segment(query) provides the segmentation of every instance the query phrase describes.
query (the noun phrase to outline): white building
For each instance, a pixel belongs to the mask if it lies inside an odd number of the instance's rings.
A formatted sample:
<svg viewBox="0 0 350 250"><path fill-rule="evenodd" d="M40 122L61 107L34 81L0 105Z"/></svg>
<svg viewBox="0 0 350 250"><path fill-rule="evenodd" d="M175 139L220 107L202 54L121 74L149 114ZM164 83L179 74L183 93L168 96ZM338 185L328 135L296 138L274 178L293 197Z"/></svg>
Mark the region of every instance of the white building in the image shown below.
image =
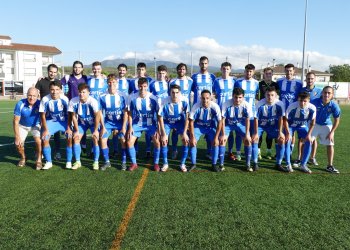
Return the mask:
<svg viewBox="0 0 350 250"><path fill-rule="evenodd" d="M47 68L48 64L54 63L54 56L62 53L60 50L53 46L36 45L28 44L12 43L11 37L0 35L0 95L3 96L10 95L15 92L20 95L27 92L28 88L37 82L37 79L41 76L46 76Z"/></svg>

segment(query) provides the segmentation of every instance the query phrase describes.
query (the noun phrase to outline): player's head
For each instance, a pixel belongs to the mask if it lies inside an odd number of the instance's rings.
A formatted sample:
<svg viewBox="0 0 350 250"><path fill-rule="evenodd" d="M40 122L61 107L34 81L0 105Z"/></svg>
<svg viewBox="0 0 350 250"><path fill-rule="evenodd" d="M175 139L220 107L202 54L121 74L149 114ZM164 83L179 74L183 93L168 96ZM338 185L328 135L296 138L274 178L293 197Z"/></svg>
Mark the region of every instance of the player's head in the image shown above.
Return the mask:
<svg viewBox="0 0 350 250"><path fill-rule="evenodd" d="M57 100L55 99L59 99L60 95L62 92L62 86L61 82L57 81L54 81L50 82L49 86L50 94L52 98L52 99Z"/></svg>
<svg viewBox="0 0 350 250"><path fill-rule="evenodd" d="M235 106L239 105L243 102L244 98L244 90L242 88L238 87L237 87L233 89L232 96L234 103Z"/></svg>
<svg viewBox="0 0 350 250"><path fill-rule="evenodd" d="M72 72L75 76L83 74L83 63L80 61L74 61L73 65L72 69L73 67L73 72Z"/></svg>
<svg viewBox="0 0 350 250"><path fill-rule="evenodd" d="M223 62L221 65L221 68L222 76L226 76L226 77L230 75L232 66L231 63L227 62Z"/></svg>
<svg viewBox="0 0 350 250"><path fill-rule="evenodd" d="M179 63L181 64L178 64L176 68L178 77L180 78L185 76L187 72L187 65L183 63Z"/></svg>
<svg viewBox="0 0 350 250"><path fill-rule="evenodd" d="M117 87L118 80L117 76L114 74L109 74L107 77L108 89L110 94L115 94L117 90L118 85Z"/></svg>
<svg viewBox="0 0 350 250"><path fill-rule="evenodd" d="M138 80L139 95L143 97L147 94L148 90L148 82L147 78L143 77L140 77Z"/></svg>
<svg viewBox="0 0 350 250"><path fill-rule="evenodd" d="M127 65L122 63L123 64L119 64L117 68L118 70L118 74L120 78L126 77L125 76L127 72Z"/></svg>
<svg viewBox="0 0 350 250"><path fill-rule="evenodd" d="M178 102L180 100L181 94L181 87L178 85L177 85L174 84L170 86L170 95L173 103L174 102Z"/></svg>
<svg viewBox="0 0 350 250"><path fill-rule="evenodd" d="M325 86L322 91L322 97L323 103L329 103L333 98L334 93L334 89L330 86Z"/></svg>
<svg viewBox="0 0 350 250"><path fill-rule="evenodd" d="M265 99L266 97L266 102L269 104L271 104L276 100L277 96L277 92L274 86L270 86L266 88Z"/></svg>
<svg viewBox="0 0 350 250"><path fill-rule="evenodd" d="M167 71L168 71L166 66L164 65L159 65L157 68L157 76L158 80L165 80L167 75Z"/></svg>
<svg viewBox="0 0 350 250"><path fill-rule="evenodd" d="M81 83L78 85L79 97L80 101L84 103L85 102L86 102L88 98L90 93L90 89L87 83Z"/></svg>
<svg viewBox="0 0 350 250"><path fill-rule="evenodd" d="M306 83L309 88L312 89L316 80L316 76L314 72L308 72L306 76Z"/></svg>
<svg viewBox="0 0 350 250"><path fill-rule="evenodd" d="M252 64L247 64L245 67L245 78L248 80L253 78L255 71L255 66Z"/></svg>
<svg viewBox="0 0 350 250"><path fill-rule="evenodd" d="M101 62L97 61L96 61L92 63L92 71L95 77L97 77L101 76L102 72L102 67Z"/></svg>
<svg viewBox="0 0 350 250"><path fill-rule="evenodd" d="M270 82L272 81L273 71L274 70L270 67L266 67L265 69L264 67L263 74L264 72L263 76L264 80Z"/></svg>
<svg viewBox="0 0 350 250"><path fill-rule="evenodd" d="M294 65L290 63L288 64L286 64L284 68L285 68L285 72L287 80L288 79L292 79L294 76Z"/></svg>
<svg viewBox="0 0 350 250"><path fill-rule="evenodd" d="M201 102L203 107L208 108L210 106L211 98L211 92L209 90L205 89L201 92Z"/></svg>
<svg viewBox="0 0 350 250"><path fill-rule="evenodd" d="M310 101L310 94L307 92L300 92L298 95L298 100L300 108L305 108Z"/></svg>
<svg viewBox="0 0 350 250"><path fill-rule="evenodd" d="M199 63L200 70L202 73L206 73L208 69L209 63L209 61L208 57L204 56L202 56L201 58L200 56Z"/></svg>
<svg viewBox="0 0 350 250"><path fill-rule="evenodd" d="M57 77L58 69L57 65L55 64L49 64L47 68L48 74L48 78L51 80L55 79Z"/></svg>
<svg viewBox="0 0 350 250"><path fill-rule="evenodd" d="M146 70L147 68L145 63L143 62L139 62L137 65L137 71L138 77L145 77L146 75Z"/></svg>
<svg viewBox="0 0 350 250"><path fill-rule="evenodd" d="M30 105L32 105L38 100L39 94L39 90L34 87L30 87L27 92L27 100Z"/></svg>

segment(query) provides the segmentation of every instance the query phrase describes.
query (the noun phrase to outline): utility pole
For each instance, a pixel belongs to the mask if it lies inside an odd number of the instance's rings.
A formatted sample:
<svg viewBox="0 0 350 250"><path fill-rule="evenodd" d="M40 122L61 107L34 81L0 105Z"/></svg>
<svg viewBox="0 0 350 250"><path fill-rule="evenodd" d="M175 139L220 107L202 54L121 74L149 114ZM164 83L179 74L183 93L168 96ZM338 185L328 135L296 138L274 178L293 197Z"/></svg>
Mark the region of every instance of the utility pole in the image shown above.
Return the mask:
<svg viewBox="0 0 350 250"><path fill-rule="evenodd" d="M303 84L304 82L304 76L305 70L304 59L305 55L306 39L307 23L307 14L308 0L305 0L305 14L304 29L304 33L303 48L303 52L302 65L302 69L301 80Z"/></svg>

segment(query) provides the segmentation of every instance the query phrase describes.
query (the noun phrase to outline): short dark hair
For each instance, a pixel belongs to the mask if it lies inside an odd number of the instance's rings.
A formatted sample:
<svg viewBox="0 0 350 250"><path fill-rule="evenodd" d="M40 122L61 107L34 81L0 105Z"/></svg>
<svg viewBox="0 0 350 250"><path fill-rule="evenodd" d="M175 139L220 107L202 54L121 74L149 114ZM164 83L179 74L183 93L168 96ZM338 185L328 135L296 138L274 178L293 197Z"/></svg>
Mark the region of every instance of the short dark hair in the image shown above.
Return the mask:
<svg viewBox="0 0 350 250"><path fill-rule="evenodd" d="M204 60L208 60L209 63L209 61L208 57L204 56L201 56L199 60L199 62L203 61Z"/></svg>
<svg viewBox="0 0 350 250"><path fill-rule="evenodd" d="M56 86L60 88L61 89L62 89L62 85L60 81L51 81L49 85L49 88L51 88L51 86Z"/></svg>
<svg viewBox="0 0 350 250"><path fill-rule="evenodd" d="M117 68L118 70L123 67L127 70L127 65L123 63L121 64L119 64Z"/></svg>
<svg viewBox="0 0 350 250"><path fill-rule="evenodd" d="M111 80L116 80L117 78L116 74L112 73L108 75L107 78L107 82L109 82Z"/></svg>
<svg viewBox="0 0 350 250"><path fill-rule="evenodd" d="M201 96L206 93L209 93L211 96L211 92L209 90L205 89L201 91Z"/></svg>
<svg viewBox="0 0 350 250"><path fill-rule="evenodd" d="M96 61L92 63L92 67L97 66L101 66L101 62L97 61Z"/></svg>
<svg viewBox="0 0 350 250"><path fill-rule="evenodd" d="M85 89L88 89L86 90L90 91L89 85L87 83L83 82L84 83L80 83L78 86L78 91L80 92Z"/></svg>
<svg viewBox="0 0 350 250"><path fill-rule="evenodd" d="M159 72L162 71L166 71L167 73L167 67L164 65L160 65L157 67L157 71Z"/></svg>
<svg viewBox="0 0 350 250"><path fill-rule="evenodd" d="M332 86L325 86L322 90L323 93L326 89L330 88L328 89L332 89L332 90L334 94L334 90Z"/></svg>
<svg viewBox="0 0 350 250"><path fill-rule="evenodd" d="M146 68L146 64L144 62L140 62L137 64L137 68Z"/></svg>
<svg viewBox="0 0 350 250"><path fill-rule="evenodd" d="M308 72L306 75L306 77L310 75L314 75L316 78L316 74L313 72Z"/></svg>
<svg viewBox="0 0 350 250"><path fill-rule="evenodd" d="M245 93L243 89L239 87L235 87L233 90L232 95L243 95L243 97Z"/></svg>
<svg viewBox="0 0 350 250"><path fill-rule="evenodd" d="M266 71L272 71L273 74L273 69L271 67L267 67L265 68L264 68L263 72L266 73Z"/></svg>
<svg viewBox="0 0 350 250"><path fill-rule="evenodd" d="M173 84L171 85L170 86L170 91L173 89L178 89L181 93L181 87L179 85Z"/></svg>
<svg viewBox="0 0 350 250"><path fill-rule="evenodd" d="M49 64L47 68L48 73L49 72L51 68L56 68L58 72L58 66L55 64Z"/></svg>
<svg viewBox="0 0 350 250"><path fill-rule="evenodd" d="M308 92L302 91L304 92L300 92L298 95L298 100L300 98L302 100L306 99L310 99L310 94Z"/></svg>
<svg viewBox="0 0 350 250"><path fill-rule="evenodd" d="M144 83L147 83L148 85L148 81L147 78L144 77L140 77L138 80L138 85L140 85Z"/></svg>
<svg viewBox="0 0 350 250"><path fill-rule="evenodd" d="M228 67L232 68L232 67L231 63L230 63L226 61L227 62L223 62L221 65L221 68L228 66Z"/></svg>
<svg viewBox="0 0 350 250"><path fill-rule="evenodd" d="M289 64L286 64L284 68L286 69L289 68L294 68L295 66L291 63L287 63Z"/></svg>
<svg viewBox="0 0 350 250"><path fill-rule="evenodd" d="M248 64L245 66L245 70L255 70L255 66L252 64Z"/></svg>
<svg viewBox="0 0 350 250"><path fill-rule="evenodd" d="M273 92L273 91L277 93L277 91L275 87L274 86L270 86L266 88L266 92Z"/></svg>
<svg viewBox="0 0 350 250"><path fill-rule="evenodd" d="M73 62L73 69L76 64L80 64L82 67L83 68L84 67L82 62L77 60Z"/></svg>
<svg viewBox="0 0 350 250"><path fill-rule="evenodd" d="M177 71L183 67L185 67L185 68L187 72L187 65L185 63L181 63L177 65L176 69Z"/></svg>

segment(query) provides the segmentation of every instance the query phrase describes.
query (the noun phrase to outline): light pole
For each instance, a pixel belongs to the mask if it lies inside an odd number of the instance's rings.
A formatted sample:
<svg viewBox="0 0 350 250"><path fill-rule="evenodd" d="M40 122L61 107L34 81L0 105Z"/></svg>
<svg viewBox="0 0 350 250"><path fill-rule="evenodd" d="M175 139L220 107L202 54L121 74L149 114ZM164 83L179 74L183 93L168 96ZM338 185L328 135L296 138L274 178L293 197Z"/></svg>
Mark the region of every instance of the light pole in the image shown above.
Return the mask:
<svg viewBox="0 0 350 250"><path fill-rule="evenodd" d="M157 77L156 72L157 72L156 65L156 57L154 57L154 71L155 79L156 81Z"/></svg>
<svg viewBox="0 0 350 250"><path fill-rule="evenodd" d="M305 55L306 39L307 22L307 14L308 0L305 0L305 14L304 29L304 33L303 48L303 52L302 65L302 69L301 80L303 84L304 81L304 75L305 71L304 60Z"/></svg>

